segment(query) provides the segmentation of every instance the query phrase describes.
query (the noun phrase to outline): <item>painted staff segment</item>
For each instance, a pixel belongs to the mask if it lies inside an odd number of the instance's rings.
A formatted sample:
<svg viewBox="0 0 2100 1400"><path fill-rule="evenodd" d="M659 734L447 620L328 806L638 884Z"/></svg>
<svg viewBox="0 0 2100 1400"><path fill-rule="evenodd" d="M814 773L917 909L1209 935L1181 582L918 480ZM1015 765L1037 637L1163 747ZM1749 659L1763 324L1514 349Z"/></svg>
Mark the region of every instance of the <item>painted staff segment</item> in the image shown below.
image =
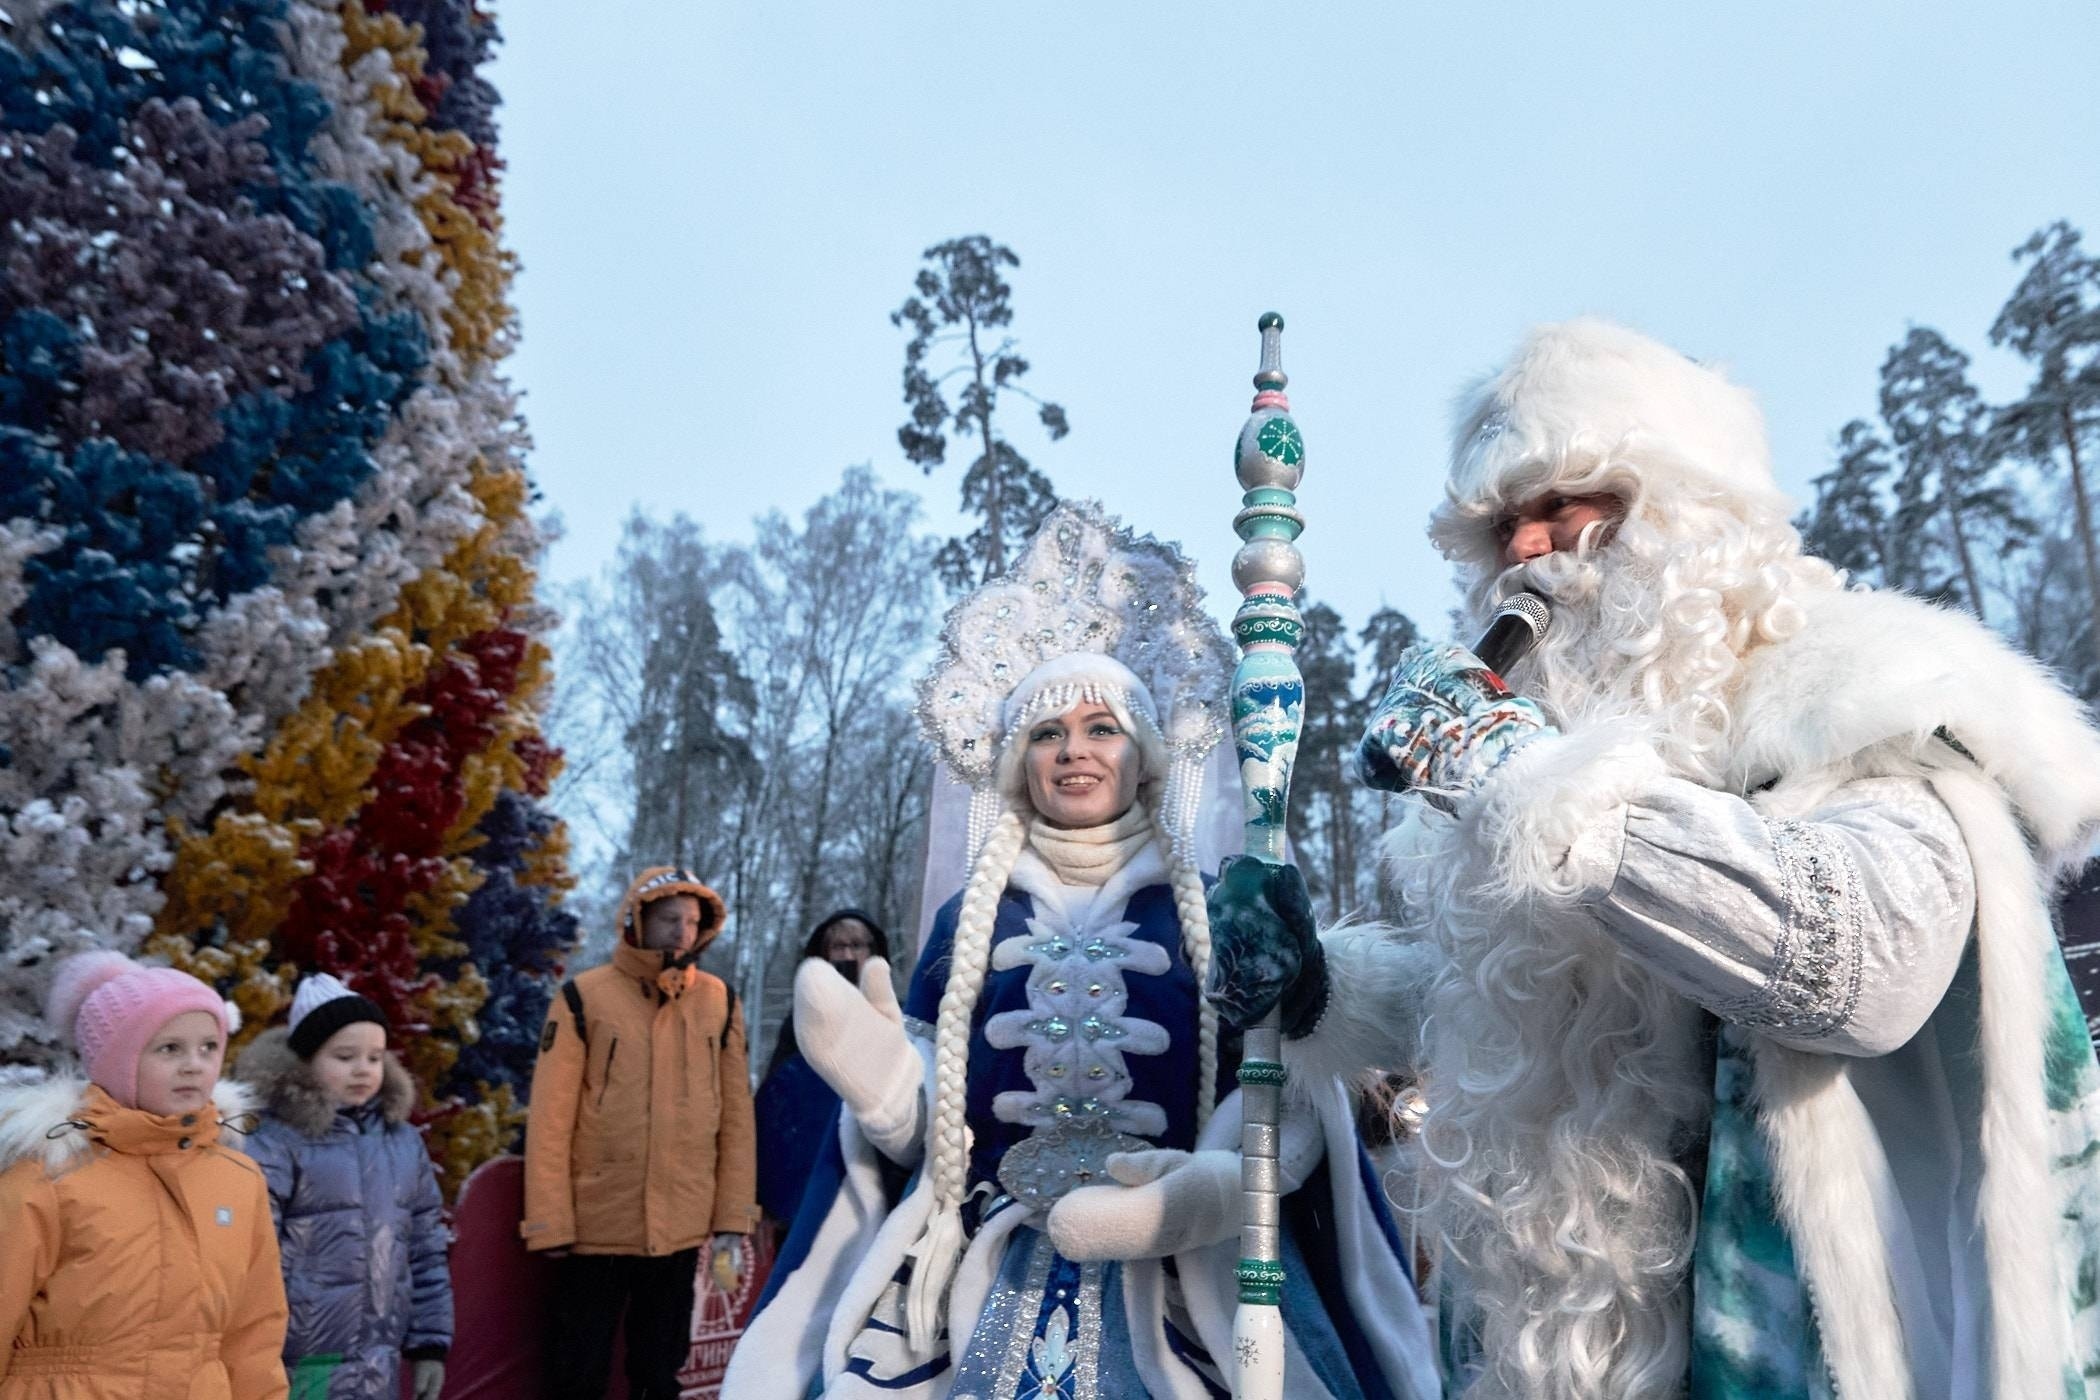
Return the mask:
<svg viewBox="0 0 2100 1400"><path fill-rule="evenodd" d="M1303 563L1295 542L1305 526L1294 495L1303 473L1304 445L1284 392L1288 381L1281 367L1282 316L1272 312L1260 317L1261 359L1252 411L1238 438L1234 468L1244 496L1233 526L1243 542L1233 562L1233 578L1244 597L1231 626L1242 653L1232 681L1232 717L1245 801L1245 850L1274 864L1284 858L1288 799L1303 717L1303 681L1294 655L1304 628L1295 600L1303 581ZM1243 1200L1239 1294L1234 1327L1235 1394L1242 1400L1281 1400L1285 1333L1279 1308L1284 1272L1280 1257L1280 1187L1277 1150L1281 1092L1286 1076L1280 1057L1279 1011L1272 1011L1246 1033L1239 1077L1243 1090L1242 1182Z"/></svg>

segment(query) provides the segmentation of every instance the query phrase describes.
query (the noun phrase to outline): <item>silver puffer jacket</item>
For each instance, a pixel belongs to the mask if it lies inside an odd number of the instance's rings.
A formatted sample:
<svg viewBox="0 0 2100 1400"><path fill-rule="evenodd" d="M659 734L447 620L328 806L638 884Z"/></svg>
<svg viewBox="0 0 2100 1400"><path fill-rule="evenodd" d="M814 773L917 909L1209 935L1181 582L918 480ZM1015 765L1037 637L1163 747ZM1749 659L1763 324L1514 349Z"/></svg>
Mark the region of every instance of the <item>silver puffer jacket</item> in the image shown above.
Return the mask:
<svg viewBox="0 0 2100 1400"><path fill-rule="evenodd" d="M405 1121L414 1104L414 1083L389 1053L380 1094L355 1110L339 1110L327 1099L307 1064L292 1053L282 1029L263 1035L241 1055L239 1070L268 1106L265 1118L242 1148L263 1168L277 1225L290 1316L284 1355L294 1393L336 1400L399 1400L402 1357L443 1357L454 1323L447 1234L434 1168L418 1132Z"/></svg>

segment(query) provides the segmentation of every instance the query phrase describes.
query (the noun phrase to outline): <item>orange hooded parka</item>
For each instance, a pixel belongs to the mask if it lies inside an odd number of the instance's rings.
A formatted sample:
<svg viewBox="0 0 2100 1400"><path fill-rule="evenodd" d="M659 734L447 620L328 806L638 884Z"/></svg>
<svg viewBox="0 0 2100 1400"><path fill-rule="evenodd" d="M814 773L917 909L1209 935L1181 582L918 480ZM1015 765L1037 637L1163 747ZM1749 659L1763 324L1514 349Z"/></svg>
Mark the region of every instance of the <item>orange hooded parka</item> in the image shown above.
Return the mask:
<svg viewBox="0 0 2100 1400"><path fill-rule="evenodd" d="M757 1224L755 1138L743 1016L727 984L691 964L723 927L727 909L720 897L688 872L660 866L638 876L620 905L621 938L610 962L577 975L550 1003L532 1083L526 1149L525 1215L520 1231L528 1249L571 1248L577 1253L661 1256L698 1245L720 1232L749 1233ZM692 895L701 905L700 934L691 950L679 957L639 946L642 907L676 895Z"/></svg>
<svg viewBox="0 0 2100 1400"><path fill-rule="evenodd" d="M162 1116L124 1107L85 1080L61 1078L0 1086L0 1328L0 1400L283 1400L289 1389L281 1358L287 1315L276 1239L262 1171L221 1139L220 1119L235 1119L249 1107L236 1084L220 1082L215 1112Z"/></svg>

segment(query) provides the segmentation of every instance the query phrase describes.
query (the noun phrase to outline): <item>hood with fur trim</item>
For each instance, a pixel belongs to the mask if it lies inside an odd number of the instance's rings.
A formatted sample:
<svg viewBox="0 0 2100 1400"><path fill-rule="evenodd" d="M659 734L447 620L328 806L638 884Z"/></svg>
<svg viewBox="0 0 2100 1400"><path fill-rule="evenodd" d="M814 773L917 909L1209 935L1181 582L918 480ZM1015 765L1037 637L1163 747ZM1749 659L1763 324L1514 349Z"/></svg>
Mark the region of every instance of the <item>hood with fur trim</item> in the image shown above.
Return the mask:
<svg viewBox="0 0 2100 1400"><path fill-rule="evenodd" d="M671 866L659 866L646 869L636 876L623 896L618 913L620 942L638 947L639 919L644 906L678 894L694 897L701 906L700 929L693 948L680 959L689 964L719 935L726 923L726 903L718 893L702 882L692 872Z"/></svg>
<svg viewBox="0 0 2100 1400"><path fill-rule="evenodd" d="M338 1110L320 1084L310 1064L290 1049L288 1029L276 1028L264 1033L241 1053L238 1066L241 1082L251 1088L267 1112L309 1138L320 1139L331 1130ZM383 1117L390 1125L405 1122L413 1111L417 1097L415 1083L390 1049L385 1056L377 1103Z"/></svg>
<svg viewBox="0 0 2100 1400"><path fill-rule="evenodd" d="M92 1083L76 1070L46 1074L9 1070L0 1077L0 1172L25 1159L40 1158L51 1175L60 1175L84 1163L92 1153L92 1141L84 1115L90 1111ZM221 1143L237 1149L254 1124L259 1102L249 1087L224 1077L214 1087L213 1100L219 1121ZM118 1108L118 1113L140 1112Z"/></svg>

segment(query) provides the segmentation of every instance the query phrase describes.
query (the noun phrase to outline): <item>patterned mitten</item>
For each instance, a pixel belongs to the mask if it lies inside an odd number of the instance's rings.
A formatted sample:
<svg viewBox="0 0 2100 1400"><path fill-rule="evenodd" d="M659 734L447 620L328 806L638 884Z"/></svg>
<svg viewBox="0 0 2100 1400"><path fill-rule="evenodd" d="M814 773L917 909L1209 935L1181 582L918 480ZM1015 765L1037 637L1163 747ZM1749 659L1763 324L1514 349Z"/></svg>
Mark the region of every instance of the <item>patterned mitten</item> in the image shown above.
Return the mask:
<svg viewBox="0 0 2100 1400"><path fill-rule="evenodd" d="M1533 741L1557 732L1533 700L1512 694L1480 659L1462 646L1424 644L1407 651L1358 748L1358 771L1368 785L1394 792L1415 791L1447 811L1458 798L1478 787L1493 771Z"/></svg>
<svg viewBox="0 0 2100 1400"><path fill-rule="evenodd" d="M1227 1025L1244 1030L1280 1003L1282 1029L1287 1036L1302 1037L1318 1022L1329 998L1324 952L1318 937L1309 893L1295 865L1272 865L1251 856L1227 857L1207 898L1212 944L1212 959L1206 995Z"/></svg>

